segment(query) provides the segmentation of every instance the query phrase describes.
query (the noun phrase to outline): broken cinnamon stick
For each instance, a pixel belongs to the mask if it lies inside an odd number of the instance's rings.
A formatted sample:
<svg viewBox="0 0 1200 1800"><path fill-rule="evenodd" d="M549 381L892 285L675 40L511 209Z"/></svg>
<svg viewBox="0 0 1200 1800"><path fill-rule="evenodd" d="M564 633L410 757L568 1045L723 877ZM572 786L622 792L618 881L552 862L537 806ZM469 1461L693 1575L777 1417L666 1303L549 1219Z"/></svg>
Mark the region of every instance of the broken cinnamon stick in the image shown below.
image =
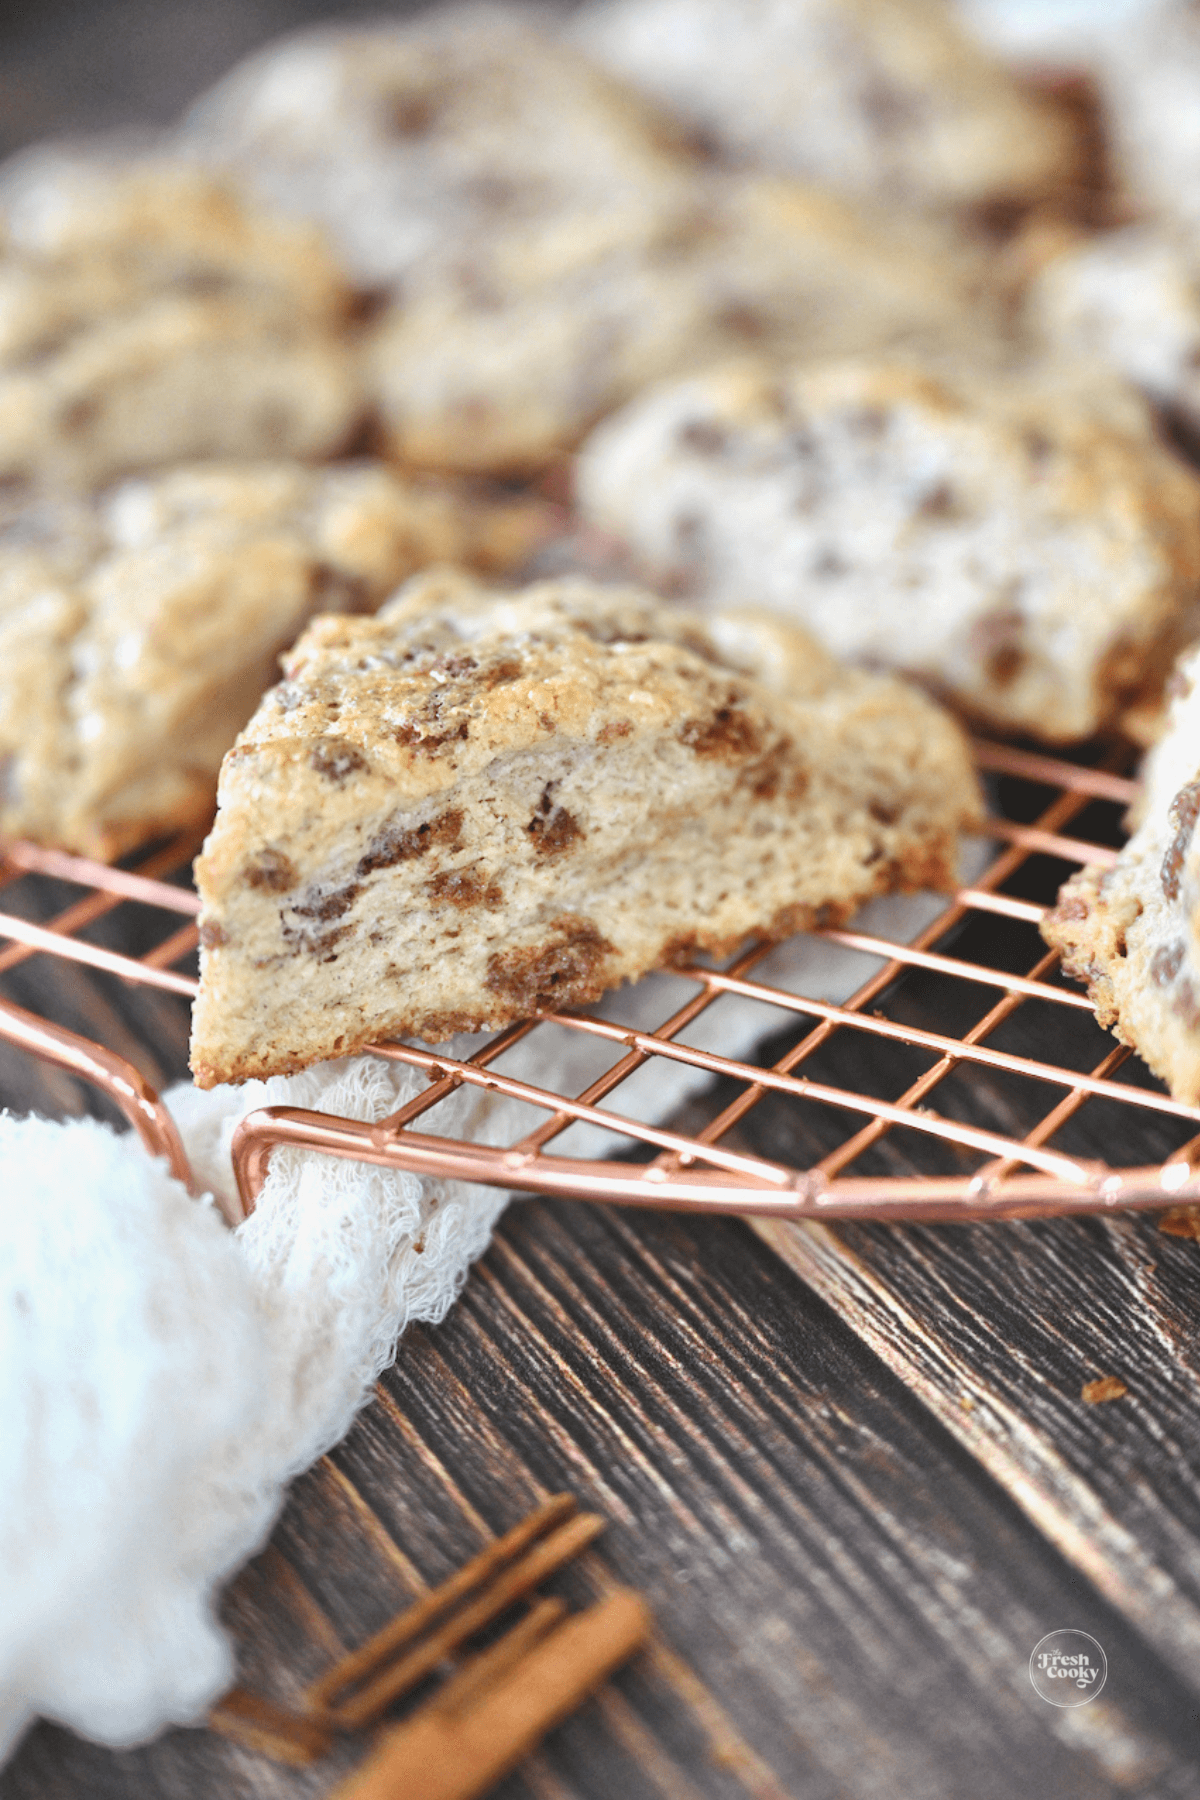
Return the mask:
<svg viewBox="0 0 1200 1800"><path fill-rule="evenodd" d="M554 1495L432 1591L385 1626L358 1649L344 1656L305 1690L303 1698L304 1707L318 1714L335 1709L346 1690L359 1684L403 1647L425 1631L441 1614L492 1579L497 1572L540 1537L576 1511L577 1502L571 1494Z"/></svg>
<svg viewBox="0 0 1200 1800"><path fill-rule="evenodd" d="M221 1698L209 1712L208 1723L212 1729L247 1748L267 1755L275 1760L299 1767L307 1766L328 1752L333 1742L332 1732L311 1717L294 1713L270 1701L236 1687Z"/></svg>
<svg viewBox="0 0 1200 1800"><path fill-rule="evenodd" d="M467 1659L426 1704L431 1709L453 1715L467 1709L485 1688L493 1684L515 1666L532 1647L557 1627L568 1616L566 1603L556 1598L547 1598L535 1602L528 1614L486 1650Z"/></svg>
<svg viewBox="0 0 1200 1800"><path fill-rule="evenodd" d="M652 1621L646 1603L634 1591L622 1588L605 1601L561 1623L465 1709L448 1711L436 1703L422 1708L411 1719L383 1734L374 1751L350 1778L335 1788L329 1800L476 1800L529 1753L553 1726L567 1716L644 1642Z"/></svg>
<svg viewBox="0 0 1200 1800"><path fill-rule="evenodd" d="M587 1546L605 1527L606 1521L599 1515L582 1513L536 1543L469 1602L397 1661L385 1666L359 1690L336 1705L312 1716L338 1731L356 1731L377 1720L390 1704L436 1668L446 1657Z"/></svg>

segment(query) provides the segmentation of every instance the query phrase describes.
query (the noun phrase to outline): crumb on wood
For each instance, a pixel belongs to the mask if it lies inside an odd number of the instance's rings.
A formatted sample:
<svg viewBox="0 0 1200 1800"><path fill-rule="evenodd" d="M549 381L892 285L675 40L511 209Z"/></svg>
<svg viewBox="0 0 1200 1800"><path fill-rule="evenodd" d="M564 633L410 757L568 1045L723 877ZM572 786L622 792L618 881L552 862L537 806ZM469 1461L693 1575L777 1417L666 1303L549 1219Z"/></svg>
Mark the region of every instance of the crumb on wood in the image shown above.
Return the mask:
<svg viewBox="0 0 1200 1800"><path fill-rule="evenodd" d="M1127 1384L1115 1376L1104 1376L1084 1384L1081 1391L1081 1397L1088 1404L1098 1404L1118 1399L1125 1396L1128 1392Z"/></svg>
<svg viewBox="0 0 1200 1800"><path fill-rule="evenodd" d="M712 1747L709 1753L709 1760L719 1768L742 1773L753 1773L753 1759L745 1747L735 1742L723 1742Z"/></svg>

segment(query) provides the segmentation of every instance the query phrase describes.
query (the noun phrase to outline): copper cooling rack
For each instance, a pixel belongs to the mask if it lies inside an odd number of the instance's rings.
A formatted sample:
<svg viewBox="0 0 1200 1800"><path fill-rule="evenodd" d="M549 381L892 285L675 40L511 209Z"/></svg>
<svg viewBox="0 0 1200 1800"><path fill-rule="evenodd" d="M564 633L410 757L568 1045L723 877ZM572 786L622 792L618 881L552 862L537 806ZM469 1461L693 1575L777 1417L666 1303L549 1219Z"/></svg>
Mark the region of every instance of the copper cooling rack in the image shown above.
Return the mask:
<svg viewBox="0 0 1200 1800"><path fill-rule="evenodd" d="M391 1117L372 1125L288 1106L250 1113L234 1138L235 1169L244 1210L252 1210L274 1147L285 1144L433 1175L582 1200L789 1218L981 1219L1171 1205L1200 1199L1200 1109L1172 1101L1125 1048L1098 1033L1083 993L1062 978L1036 931L1046 901L1072 866L1112 862L1134 783L1117 773L978 741L975 754L994 794L987 830L998 852L972 886L960 888L921 934L906 944L853 929L815 933L833 945L884 961L842 1005L804 997L754 979L767 947L755 945L726 967L681 970L695 988L687 1002L650 1032L581 1012L555 1014L554 1025L611 1041L616 1062L580 1094L563 1093L508 1077L491 1066L546 1021L530 1019L495 1036L464 1062L408 1044L380 1044L378 1052L425 1071L429 1086ZM18 902L24 885L50 878L82 889L80 897L39 924L17 910L0 913L0 975L33 957L61 957L120 980L194 996L197 896L183 881L196 843L177 841L130 869L116 869L26 843L5 846L0 883ZM123 1111L148 1148L190 1181L183 1145L157 1093L127 1058L48 1017L0 999L0 1036L96 1085ZM712 1076L710 1116L690 1130L647 1124L622 1112L622 1084L650 1059L681 1062ZM464 1082L539 1108L542 1122L506 1147L459 1141L420 1130L422 1116ZM689 1023L730 993L774 1007L776 1025L763 1066L677 1041ZM755 1109L782 1101L819 1117L828 1146L803 1169L745 1148ZM606 1127L633 1141L630 1157L600 1162L555 1153L555 1140L576 1120ZM96 942L97 924L135 907L150 948L137 955ZM884 1143L903 1144L902 1173L878 1172ZM837 1079L824 1073L833 1047ZM1141 1145L1140 1162L1120 1149Z"/></svg>

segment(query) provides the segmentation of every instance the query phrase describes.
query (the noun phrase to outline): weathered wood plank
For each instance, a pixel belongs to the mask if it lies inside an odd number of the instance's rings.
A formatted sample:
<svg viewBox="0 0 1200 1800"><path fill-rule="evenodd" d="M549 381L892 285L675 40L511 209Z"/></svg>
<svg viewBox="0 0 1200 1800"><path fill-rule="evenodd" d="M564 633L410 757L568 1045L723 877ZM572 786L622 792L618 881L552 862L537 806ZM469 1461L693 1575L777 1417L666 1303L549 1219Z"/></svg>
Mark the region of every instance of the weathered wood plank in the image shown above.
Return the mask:
<svg viewBox="0 0 1200 1800"><path fill-rule="evenodd" d="M792 1227L760 1222L758 1232L824 1298L998 1481L1053 1543L1154 1642L1194 1692L1200 1692L1200 1345L1200 1257L1196 1243L1165 1237L1150 1217L915 1229L882 1226ZM1160 1160L1192 1135L1192 1127L1108 1101L1088 1101L1053 1141L1059 1148L1124 1164ZM769 1095L741 1124L749 1149L807 1167L836 1149L846 1129L832 1111ZM1021 1008L989 1042L1021 1055L1051 1057L1075 1069L1093 1066L1112 1044L1088 1016L1036 1003ZM1029 1128L1040 1102L1033 1083L960 1068L931 1096L939 1111L1012 1132ZM889 1016L963 1031L985 1004L962 985L915 975L882 998ZM892 1049L840 1032L806 1065L815 1075L885 1091L909 1075ZM980 919L955 935L953 952L1017 968L1036 954L1036 939L1027 925ZM857 1174L887 1177L929 1167L930 1150L900 1131L881 1137L854 1165ZM1021 872L1019 887L1036 899L1052 893L1062 867L1041 858ZM1111 1373L1129 1384L1127 1399L1091 1407L1080 1398L1085 1382ZM1134 1086L1157 1086L1136 1058L1119 1075ZM948 1173L962 1158L949 1147L937 1153ZM782 1037L761 1051L768 1061L786 1046Z"/></svg>
<svg viewBox="0 0 1200 1800"><path fill-rule="evenodd" d="M1200 1262L1195 1244L1172 1242L1145 1219L1006 1226L1004 1247L991 1242L992 1226L932 1230L757 1226L765 1239L885 1361L1025 1510L1038 1529L1153 1641L1194 1693L1200 1693L1200 1436L1195 1308L1200 1300ZM1096 1407L1081 1400L1082 1385L1099 1374L1116 1374L1130 1387L1128 1398Z"/></svg>
<svg viewBox="0 0 1200 1800"><path fill-rule="evenodd" d="M567 1486L613 1521L599 1547L554 1587L579 1602L627 1580L648 1593L659 1625L656 1648L550 1739L531 1771L503 1784L505 1799L610 1800L612 1795L817 1800L841 1797L1010 1800L1039 1791L1096 1800L1129 1793L1159 1800L1200 1794L1187 1692L1122 1619L1077 1576L854 1335L742 1227L524 1202L513 1208L456 1310L438 1331L413 1331L375 1404L336 1453L298 1484L270 1549L235 1586L228 1605L257 1678L283 1696L342 1644L361 1640L404 1595L436 1581L548 1492ZM200 1733L176 1732L148 1749L113 1756L41 1727L0 1780L5 1800L59 1800L59 1796L296 1795L316 1792L311 1776L275 1769ZM1081 1714L1059 1714L1034 1696L1024 1669L1038 1636L1069 1621L1097 1635L1111 1660L1107 1694Z"/></svg>

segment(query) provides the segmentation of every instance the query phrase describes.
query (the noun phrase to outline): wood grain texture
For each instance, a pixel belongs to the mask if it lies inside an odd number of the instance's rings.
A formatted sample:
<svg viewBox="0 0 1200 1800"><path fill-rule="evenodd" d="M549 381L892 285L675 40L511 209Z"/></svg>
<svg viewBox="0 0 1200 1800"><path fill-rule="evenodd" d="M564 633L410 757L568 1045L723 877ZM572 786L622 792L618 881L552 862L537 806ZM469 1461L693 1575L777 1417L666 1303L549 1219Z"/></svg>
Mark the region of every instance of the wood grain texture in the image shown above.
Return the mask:
<svg viewBox="0 0 1200 1800"><path fill-rule="evenodd" d="M767 1241L813 1285L1025 1509L1038 1528L1159 1647L1194 1693L1200 1695L1200 1528L1197 1333L1200 1269L1196 1243L1168 1239L1145 1219L1019 1224L998 1235L988 1226L938 1231L758 1227ZM1084 1402L1081 1388L1099 1375L1116 1375L1130 1390L1124 1399L1101 1407ZM981 1246L974 1233L1000 1237Z"/></svg>
<svg viewBox="0 0 1200 1800"><path fill-rule="evenodd" d="M243 1679L286 1702L339 1650L357 1642L550 1492L567 1486L612 1521L598 1548L552 1587L578 1605L625 1581L645 1592L658 1620L655 1647L550 1739L534 1763L499 1790L509 1800L524 1796L759 1796L1009 1800L1038 1791L1083 1798L1200 1794L1192 1753L1193 1701L1159 1657L1068 1566L845 1325L739 1224L656 1219L533 1202L515 1204L455 1311L439 1330L411 1332L377 1399L340 1449L298 1484L269 1547L231 1590L225 1612L243 1647ZM319 1792L329 1776L280 1769L203 1733L177 1731L150 1748L116 1755L38 1727L0 1781L5 1800L58 1800L58 1796L297 1795ZM1106 1695L1079 1714L1057 1713L1035 1697L1025 1671L1040 1635L1069 1621L1104 1644L1112 1670Z"/></svg>
<svg viewBox="0 0 1200 1800"><path fill-rule="evenodd" d="M1152 1216L934 1228L755 1226L762 1237L819 1293L1021 1505L1037 1528L1157 1645L1194 1693L1200 1693L1200 1502L1195 1481L1200 1454L1200 1245L1160 1233ZM1091 1099L1050 1140L1056 1147L1122 1164L1162 1159L1193 1135L1185 1123ZM1089 1017L1034 1003L1021 1008L989 1042L1023 1055L1050 1055L1072 1069L1093 1067L1112 1045ZM772 1095L743 1122L742 1137L758 1153L806 1167L834 1149L844 1134L843 1122L818 1108L781 1103ZM938 1110L1008 1131L1027 1130L1043 1100L1028 1081L960 1067L934 1094ZM916 976L884 998L889 1015L918 1021L937 1016L963 1031L987 1003L966 986ZM883 1084L900 1079L893 1052L842 1034L825 1045L811 1066L829 1078ZM1029 926L975 919L950 941L955 953L1017 968L1037 949ZM929 1154L899 1132L879 1137L854 1164L856 1173L886 1177L928 1167ZM1054 891L1063 866L1037 858L1014 883L1035 899ZM1085 1383L1114 1375L1130 1388L1124 1400L1097 1407L1082 1400ZM1117 1077L1134 1087L1158 1085L1134 1057ZM960 1156L949 1146L939 1153L948 1171ZM784 1046L781 1038L760 1051L767 1061Z"/></svg>

